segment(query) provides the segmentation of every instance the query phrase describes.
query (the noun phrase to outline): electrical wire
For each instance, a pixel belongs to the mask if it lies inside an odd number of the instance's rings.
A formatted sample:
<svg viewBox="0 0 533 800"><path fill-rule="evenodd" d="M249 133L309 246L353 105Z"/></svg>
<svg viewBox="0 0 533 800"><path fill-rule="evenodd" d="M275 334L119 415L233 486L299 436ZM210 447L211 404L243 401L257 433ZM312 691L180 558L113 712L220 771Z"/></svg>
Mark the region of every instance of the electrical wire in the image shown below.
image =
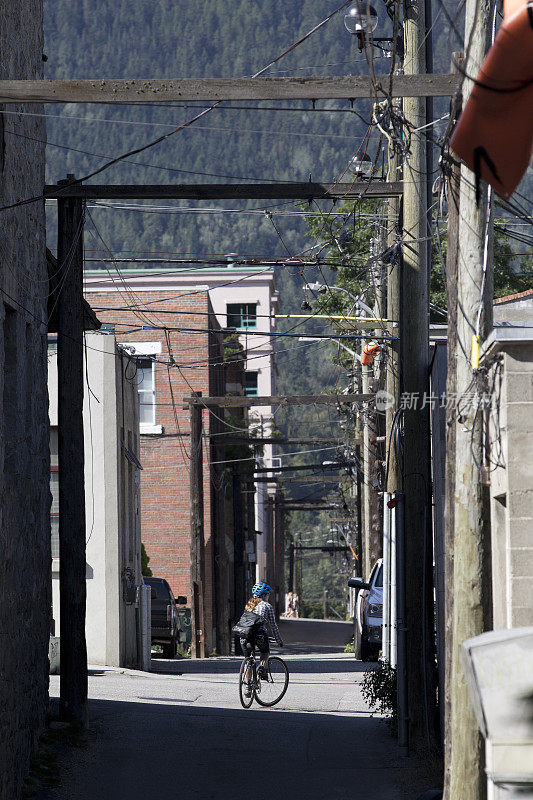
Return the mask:
<svg viewBox="0 0 533 800"><path fill-rule="evenodd" d="M111 167L123 161L131 156L137 155L167 140L179 132L194 124L220 105L220 100L184 122L180 124L165 134L138 147L128 151L112 159L105 164L82 177L73 181L70 185L78 185L95 177ZM352 0L345 0L341 4L310 30L273 59L269 63L254 74L251 78L258 78L266 72L276 63L295 49L325 25L338 13L349 4ZM45 193L39 195L2 206L0 212L25 205L45 199Z"/></svg>

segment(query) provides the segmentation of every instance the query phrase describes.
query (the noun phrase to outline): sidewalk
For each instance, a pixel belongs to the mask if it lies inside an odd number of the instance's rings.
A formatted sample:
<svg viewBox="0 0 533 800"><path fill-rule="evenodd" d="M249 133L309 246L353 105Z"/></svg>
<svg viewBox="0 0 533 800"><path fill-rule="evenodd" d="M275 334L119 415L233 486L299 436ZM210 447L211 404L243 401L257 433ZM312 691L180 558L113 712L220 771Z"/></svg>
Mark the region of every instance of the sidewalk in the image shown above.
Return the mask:
<svg viewBox="0 0 533 800"><path fill-rule="evenodd" d="M72 750L62 759L62 786L45 796L49 800L157 800L168 797L184 800L225 800L252 795L255 800L353 800L415 800L429 782L420 780L420 763L398 758L395 742L384 723L370 716L361 696L359 683L366 666L343 652L286 655L291 677L289 688L278 708L262 709L255 705L247 712L240 707L237 691L238 658L219 658L202 661L153 659L153 673L99 669L90 676L90 728L87 746ZM58 695L59 678L51 675L51 695Z"/></svg>

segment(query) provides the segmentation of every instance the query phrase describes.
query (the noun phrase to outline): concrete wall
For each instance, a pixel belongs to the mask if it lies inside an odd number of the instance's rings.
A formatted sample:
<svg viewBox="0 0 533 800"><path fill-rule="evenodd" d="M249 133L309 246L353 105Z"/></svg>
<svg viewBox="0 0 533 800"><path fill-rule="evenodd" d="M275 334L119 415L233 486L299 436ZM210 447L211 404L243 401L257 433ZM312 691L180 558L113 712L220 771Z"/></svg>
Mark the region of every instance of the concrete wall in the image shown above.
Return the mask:
<svg viewBox="0 0 533 800"><path fill-rule="evenodd" d="M516 322L533 322L533 292L510 296L514 299L509 299L501 298L495 301L493 308L494 324L496 326L507 323Z"/></svg>
<svg viewBox="0 0 533 800"><path fill-rule="evenodd" d="M494 469L491 473L491 516L492 528L494 629L533 625L533 341L525 341L521 344L506 344L500 352L500 360L492 368L492 375L495 379L496 401L491 420L491 458Z"/></svg>
<svg viewBox="0 0 533 800"><path fill-rule="evenodd" d="M50 583L49 473L46 374L46 316L47 278L46 267L44 202L37 202L0 212L0 475L0 715L0 800L17 800L30 758L43 725L48 703L48 662ZM0 116L0 207L41 194L44 181L44 119L21 115L25 112L42 112L41 106L9 105L14 114ZM0 79L42 78L42 0L14 0L2 4L0 32Z"/></svg>
<svg viewBox="0 0 533 800"><path fill-rule="evenodd" d="M84 396L84 426L87 547L86 555L87 603L86 630L88 662L94 664L121 666L138 666L135 605L125 591L128 585L137 586L140 582L140 486L139 471L126 457L123 445L139 457L139 422L137 385L134 379L135 369L130 360L117 346L113 334L86 333L87 383ZM57 427L57 353L51 352L49 359L50 424ZM59 559L53 558L53 611L56 624L56 635L60 635L59 600Z"/></svg>

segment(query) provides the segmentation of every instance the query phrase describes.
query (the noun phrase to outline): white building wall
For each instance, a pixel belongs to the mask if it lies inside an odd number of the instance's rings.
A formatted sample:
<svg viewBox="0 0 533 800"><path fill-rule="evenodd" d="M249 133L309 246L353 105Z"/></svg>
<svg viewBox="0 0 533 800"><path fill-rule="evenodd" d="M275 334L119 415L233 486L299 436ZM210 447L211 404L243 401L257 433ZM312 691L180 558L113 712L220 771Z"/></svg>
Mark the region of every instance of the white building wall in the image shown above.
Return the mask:
<svg viewBox="0 0 533 800"><path fill-rule="evenodd" d="M130 471L122 447L123 429L135 435L133 450L138 457L138 396L136 384L122 378L123 367L113 334L86 333L86 349L88 384L85 388L84 407L85 483L86 509L86 576L87 598L86 633L88 661L94 664L122 666L137 664L137 642L134 604L124 602L124 588L125 570L131 570L135 584L140 584L140 537L138 483L131 486L121 480L121 470ZM49 357L49 410L50 426L57 426L57 355L54 351ZM53 615L56 625L56 635L60 635L59 600L59 559L54 558L52 568ZM132 557L127 551L128 535L134 538ZM128 503L132 505L129 521L124 518Z"/></svg>

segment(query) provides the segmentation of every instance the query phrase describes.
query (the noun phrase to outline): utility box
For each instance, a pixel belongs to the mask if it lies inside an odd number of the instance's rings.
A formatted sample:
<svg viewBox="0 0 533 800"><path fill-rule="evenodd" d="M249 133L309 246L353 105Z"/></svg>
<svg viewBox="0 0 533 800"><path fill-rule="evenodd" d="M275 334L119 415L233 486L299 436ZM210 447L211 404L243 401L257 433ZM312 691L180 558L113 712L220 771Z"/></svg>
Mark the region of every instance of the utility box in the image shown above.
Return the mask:
<svg viewBox="0 0 533 800"><path fill-rule="evenodd" d="M463 642L461 655L471 698L479 727L485 738L486 746L486 770L488 782L488 800L504 800L533 798L533 627L488 632Z"/></svg>
<svg viewBox="0 0 533 800"><path fill-rule="evenodd" d="M177 610L179 625L179 649L182 655L188 654L191 644L192 638L191 615L191 608L182 608Z"/></svg>

